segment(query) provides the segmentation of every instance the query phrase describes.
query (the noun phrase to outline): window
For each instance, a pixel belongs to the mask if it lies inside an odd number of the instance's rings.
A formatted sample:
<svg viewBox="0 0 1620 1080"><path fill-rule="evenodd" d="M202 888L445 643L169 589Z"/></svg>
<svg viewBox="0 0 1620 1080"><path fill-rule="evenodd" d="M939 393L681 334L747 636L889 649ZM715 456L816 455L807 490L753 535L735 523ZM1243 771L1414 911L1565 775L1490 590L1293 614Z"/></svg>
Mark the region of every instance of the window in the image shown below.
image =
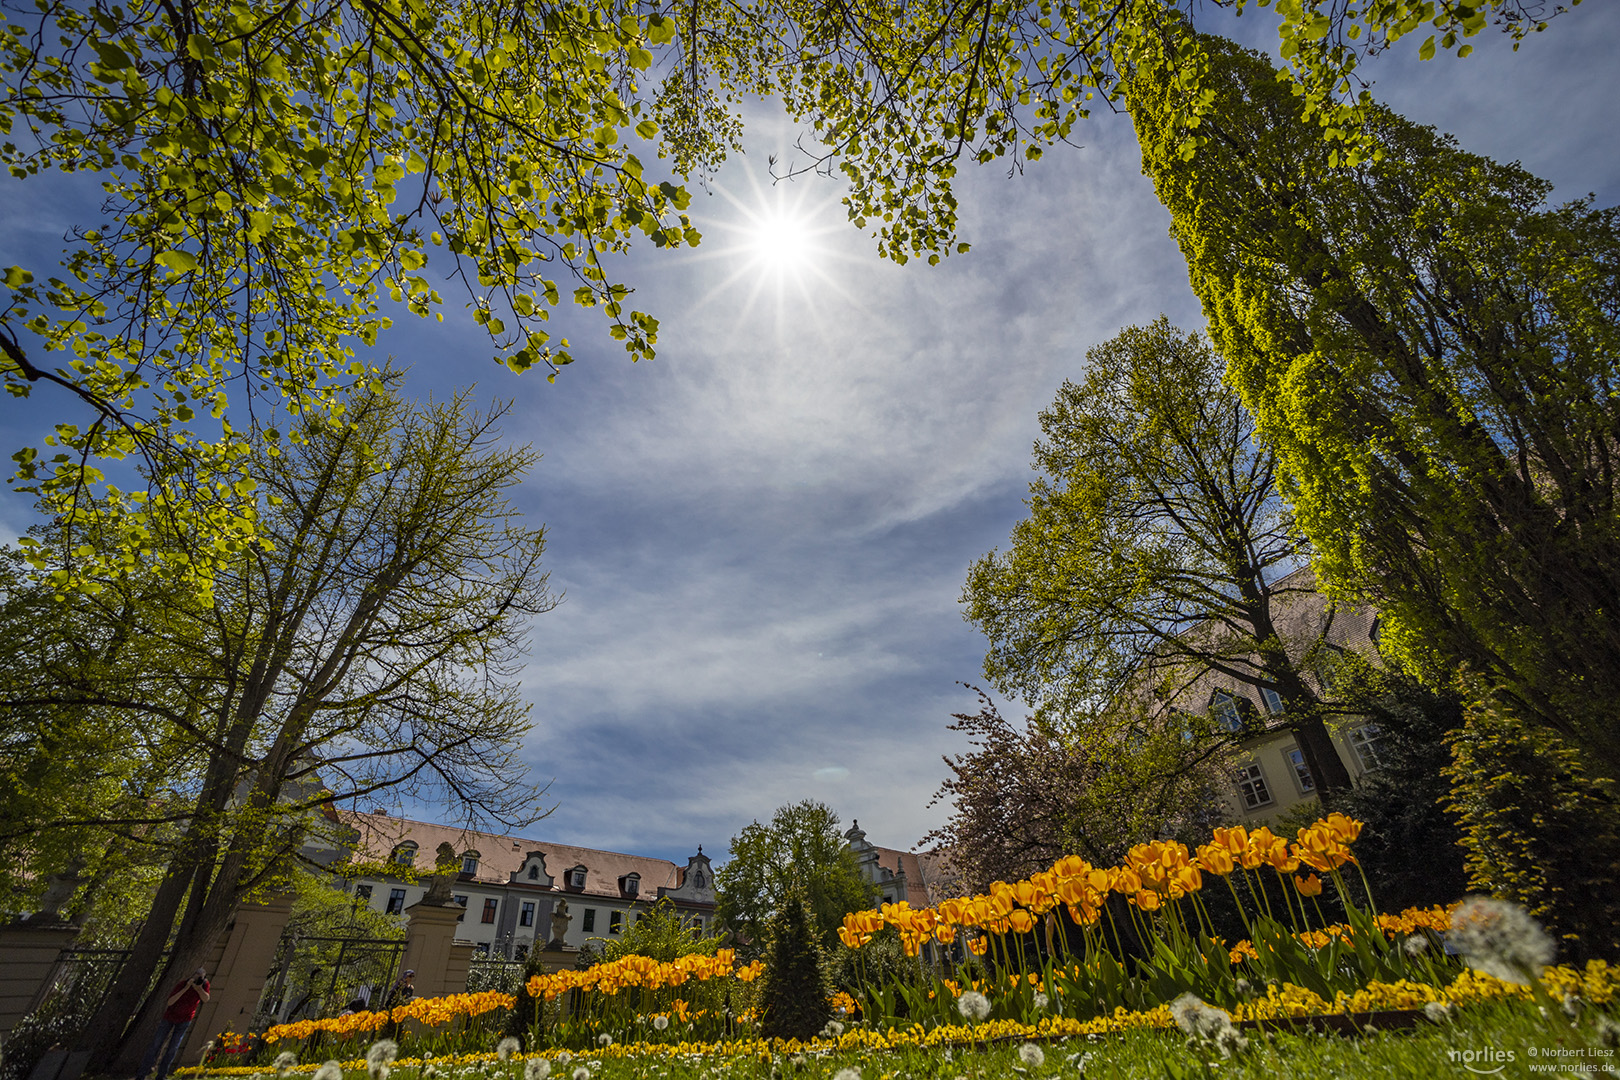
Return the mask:
<svg viewBox="0 0 1620 1080"><path fill-rule="evenodd" d="M1272 798L1260 767L1257 763L1252 763L1236 771L1234 779L1247 809L1254 809L1271 803Z"/></svg>
<svg viewBox="0 0 1620 1080"><path fill-rule="evenodd" d="M477 873L479 863L480 853L476 851L469 851L463 854L461 869L461 873L472 875Z"/></svg>
<svg viewBox="0 0 1620 1080"><path fill-rule="evenodd" d="M1314 781L1304 761L1302 751L1297 748L1290 748L1284 751L1284 756L1293 771L1297 787L1302 794L1314 791Z"/></svg>
<svg viewBox="0 0 1620 1080"><path fill-rule="evenodd" d="M1260 693L1269 714L1276 715L1281 715L1284 711L1283 703L1279 693L1271 687L1260 687Z"/></svg>
<svg viewBox="0 0 1620 1080"><path fill-rule="evenodd" d="M1236 732L1242 729L1243 724L1236 700L1233 695L1225 691L1215 691L1211 699L1209 715L1218 727L1229 732Z"/></svg>
<svg viewBox="0 0 1620 1080"><path fill-rule="evenodd" d="M519 924L524 927L530 927L534 925L536 906L534 901L526 901L522 903Z"/></svg>
<svg viewBox="0 0 1620 1080"><path fill-rule="evenodd" d="M356 903L359 904L363 903L368 905L373 892L373 886L369 884L357 884L355 892Z"/></svg>
<svg viewBox="0 0 1620 1080"><path fill-rule="evenodd" d="M467 907L468 899L467 895L452 895L452 901L464 909ZM457 916L457 923L463 922L465 916L464 913Z"/></svg>
<svg viewBox="0 0 1620 1080"><path fill-rule="evenodd" d="M404 888L395 888L390 890L390 894L386 907L386 914L399 914L403 911L406 892Z"/></svg>
<svg viewBox="0 0 1620 1080"><path fill-rule="evenodd" d="M620 933L622 924L622 913L618 911L610 911L609 933Z"/></svg>
<svg viewBox="0 0 1620 1080"><path fill-rule="evenodd" d="M627 895L633 897L637 895L639 890L639 874L630 874L620 879L620 883L621 891Z"/></svg>
<svg viewBox="0 0 1620 1080"><path fill-rule="evenodd" d="M497 912L499 903L498 899L492 898L485 898L481 921L484 924L491 924L495 922Z"/></svg>
<svg viewBox="0 0 1620 1080"><path fill-rule="evenodd" d="M586 885L586 868L581 866L573 869L568 872L568 882L569 886L575 889L584 889Z"/></svg>
<svg viewBox="0 0 1620 1080"><path fill-rule="evenodd" d="M537 880L539 875L539 867L536 865L530 865L528 872L528 878L531 880Z"/></svg>
<svg viewBox="0 0 1620 1080"><path fill-rule="evenodd" d="M703 872L700 870L694 874L694 882L695 888L700 890L706 888L706 878Z"/></svg>
<svg viewBox="0 0 1620 1080"><path fill-rule="evenodd" d="M1364 770L1370 770L1380 767L1384 762L1383 735L1381 729L1375 724L1368 723L1358 728L1351 733L1349 740Z"/></svg>
<svg viewBox="0 0 1620 1080"><path fill-rule="evenodd" d="M405 867L413 867L418 847L413 843L408 842L396 847L391 860L396 864Z"/></svg>
<svg viewBox="0 0 1620 1080"><path fill-rule="evenodd" d="M583 916L582 927L585 932L594 932L595 928L596 910L587 908L583 912Z"/></svg>

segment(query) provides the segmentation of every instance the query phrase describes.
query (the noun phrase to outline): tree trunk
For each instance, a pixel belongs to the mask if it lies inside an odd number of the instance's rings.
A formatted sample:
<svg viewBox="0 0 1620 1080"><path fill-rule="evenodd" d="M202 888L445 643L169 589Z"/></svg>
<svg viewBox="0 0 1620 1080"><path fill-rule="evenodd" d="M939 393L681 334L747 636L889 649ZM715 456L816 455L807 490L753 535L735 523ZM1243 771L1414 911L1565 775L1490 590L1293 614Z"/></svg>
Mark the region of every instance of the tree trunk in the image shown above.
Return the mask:
<svg viewBox="0 0 1620 1080"><path fill-rule="evenodd" d="M1349 772L1334 743L1324 722L1319 714L1313 712L1292 726L1302 757L1315 785L1315 793L1324 809L1331 809L1334 800L1340 795L1348 792L1353 785Z"/></svg>

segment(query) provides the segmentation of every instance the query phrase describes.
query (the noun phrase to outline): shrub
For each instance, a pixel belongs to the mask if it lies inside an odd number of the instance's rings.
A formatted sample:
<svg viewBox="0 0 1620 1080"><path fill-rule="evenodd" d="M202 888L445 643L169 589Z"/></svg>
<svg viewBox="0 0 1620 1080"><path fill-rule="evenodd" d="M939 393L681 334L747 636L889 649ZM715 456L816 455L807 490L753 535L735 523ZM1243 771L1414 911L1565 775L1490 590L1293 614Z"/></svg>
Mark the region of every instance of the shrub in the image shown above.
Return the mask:
<svg viewBox="0 0 1620 1080"><path fill-rule="evenodd" d="M1520 904L1558 936L1567 955L1575 959L1620 957L1620 816L1613 782L1587 775L1577 752L1540 727L1532 727L1496 706L1483 704L1471 709L1465 726L1450 737L1453 761L1445 770L1454 785L1450 809L1459 816L1471 886Z"/></svg>
<svg viewBox="0 0 1620 1080"><path fill-rule="evenodd" d="M812 928L812 919L802 895L791 891L771 921L761 988L762 1034L767 1037L808 1040L823 1029L832 1015L828 1000L831 990L824 971L822 951Z"/></svg>

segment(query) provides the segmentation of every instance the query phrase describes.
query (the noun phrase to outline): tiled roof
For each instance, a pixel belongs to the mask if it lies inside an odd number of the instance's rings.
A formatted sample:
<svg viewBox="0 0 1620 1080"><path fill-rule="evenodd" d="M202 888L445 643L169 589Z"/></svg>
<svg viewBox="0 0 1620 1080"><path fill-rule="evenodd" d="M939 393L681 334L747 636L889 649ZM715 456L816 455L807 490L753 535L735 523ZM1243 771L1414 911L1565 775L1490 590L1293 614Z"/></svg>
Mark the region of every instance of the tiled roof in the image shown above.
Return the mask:
<svg viewBox="0 0 1620 1080"><path fill-rule="evenodd" d="M639 873L639 897L650 900L656 897L658 888L679 888L685 869L665 860L415 821L386 814L338 810L339 817L357 831L354 860L386 862L399 844L409 839L418 846L417 869L431 868L439 844L448 842L458 857L473 850L478 853L478 869L472 880L489 884L506 884L523 865L530 851L544 852L546 872L554 878L554 889L563 893L563 872L582 864L587 869L585 893L619 897L619 877Z"/></svg>
<svg viewBox="0 0 1620 1080"><path fill-rule="evenodd" d="M898 875L903 871L906 879L906 899L913 908L928 907L933 903L928 888L928 883L915 853L873 845L872 849L878 855L878 866Z"/></svg>

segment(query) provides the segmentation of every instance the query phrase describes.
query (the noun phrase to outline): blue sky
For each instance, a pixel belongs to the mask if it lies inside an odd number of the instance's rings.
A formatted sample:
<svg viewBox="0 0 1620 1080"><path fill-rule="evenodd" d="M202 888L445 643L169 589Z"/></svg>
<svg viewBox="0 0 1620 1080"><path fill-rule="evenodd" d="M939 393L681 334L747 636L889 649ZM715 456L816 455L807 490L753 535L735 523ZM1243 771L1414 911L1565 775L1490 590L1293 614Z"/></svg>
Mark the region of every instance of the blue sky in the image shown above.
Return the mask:
<svg viewBox="0 0 1620 1080"><path fill-rule="evenodd" d="M1064 379L1081 377L1086 348L1162 312L1187 329L1203 324L1162 209L1141 174L1128 119L1100 113L1064 148L1012 180L1001 165L967 172L960 183L963 234L975 248L934 268L879 262L868 239L842 220L836 182L814 178L768 189L766 155L790 156L795 132L761 104L752 110L745 155L730 162L692 210L706 243L694 253L636 255L627 269L638 306L663 320L657 360L632 365L589 315L563 315L578 361L549 386L538 373L518 378L490 362L484 341L458 313L441 325L403 318L378 350L412 367L406 392L422 396L477 382L478 397L516 399L506 435L544 454L518 498L525 513L548 526L551 583L567 600L535 623L524 683L536 724L525 757L556 811L528 832L542 839L683 859L700 843L714 856L741 827L789 801L821 798L885 846L912 846L947 814L927 803L947 772L940 755L966 750L949 714L972 709L984 642L961 618L957 599L970 561L1004 542L1022 509L1038 415ZM1612 110L1620 97L1620 9L1589 3L1511 53L1502 39L1483 39L1472 58L1421 63L1398 51L1371 64L1377 95L1404 115L1454 133L1468 150L1523 164L1556 184L1560 200L1593 191L1604 206L1620 201L1620 148ZM61 234L75 206L58 187L8 181L0 221L6 249L33 249ZM783 204L816 231L809 268L782 276L749 262L747 220ZM66 403L44 396L0 403L0 438L10 451L35 437L34 424ZM29 520L26 504L0 494L0 531L12 536ZM1255 10L1233 28L1259 46L1273 33L1267 13Z"/></svg>

